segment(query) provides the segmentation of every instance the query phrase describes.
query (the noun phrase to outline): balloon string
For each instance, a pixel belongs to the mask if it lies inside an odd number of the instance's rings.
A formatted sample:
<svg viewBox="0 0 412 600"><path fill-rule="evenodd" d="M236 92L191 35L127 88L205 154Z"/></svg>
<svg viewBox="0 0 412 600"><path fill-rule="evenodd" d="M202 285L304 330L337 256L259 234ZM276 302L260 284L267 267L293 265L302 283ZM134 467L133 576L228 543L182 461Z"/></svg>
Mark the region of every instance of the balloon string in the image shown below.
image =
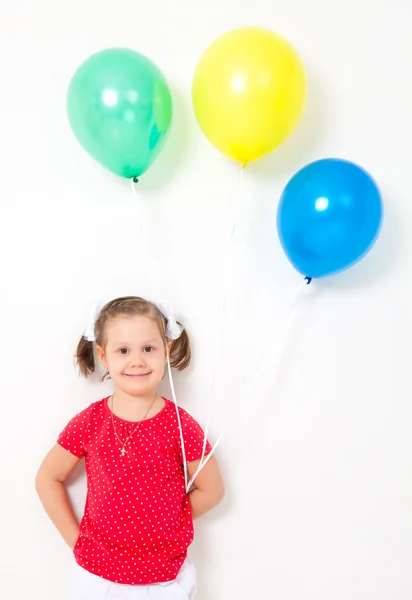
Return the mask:
<svg viewBox="0 0 412 600"><path fill-rule="evenodd" d="M199 466L190 480L187 485L187 489L186 490L188 494L198 474L212 457L219 445L223 436L223 433L221 433L217 441L212 448L212 449L205 459L204 457L206 446L205 442L203 447L202 456ZM205 441L206 439L206 433L205 435Z"/></svg>
<svg viewBox="0 0 412 600"><path fill-rule="evenodd" d="M244 177L243 175L244 171L244 167L242 163L239 173L239 188L236 200L235 213L235 217L232 230L232 238L235 237L240 225L241 225L245 235L245 206L244 183Z"/></svg>
<svg viewBox="0 0 412 600"><path fill-rule="evenodd" d="M139 181L137 177L133 177L130 179L131 185L132 197L136 205L138 206L139 210L140 221L139 234L141 237L143 234L143 213L141 200L138 197L135 184Z"/></svg>
<svg viewBox="0 0 412 600"><path fill-rule="evenodd" d="M187 461L185 449L184 436L183 431L177 399L174 385L170 360L169 352L167 350L167 367L169 378L169 382L171 390L173 401L175 406L176 414L178 425L182 455L182 461L184 474L185 488L187 493L189 489L188 484L188 478Z"/></svg>
<svg viewBox="0 0 412 600"><path fill-rule="evenodd" d="M240 170L239 181L239 193L240 215L240 220L245 240L246 240L246 229L245 210L246 206L245 202L244 183L244 168L243 164Z"/></svg>
<svg viewBox="0 0 412 600"><path fill-rule="evenodd" d="M213 394L216 378L217 365L221 365L220 356L224 338L224 328L227 318L226 310L228 301L229 292L229 288L232 281L231 276L233 273L234 243L235 235L238 229L239 221L243 219L243 183L243 167L239 171L239 188L236 201L235 212L231 235L228 241L228 246L225 257L223 272L224 278L224 289L221 313L220 325L218 335L217 346L219 350L219 355L216 355L216 365L213 371L212 397Z"/></svg>
<svg viewBox="0 0 412 600"><path fill-rule="evenodd" d="M260 371L254 377L254 381L249 384L240 394L242 396L247 397L253 392L256 385L256 381L265 381L270 376L274 375L276 380L278 373L287 344L293 321L292 316L297 300L301 296L304 289L308 287L312 280L312 277L305 277L304 281L299 283L293 294L289 303L285 319L285 323L281 337L281 341L278 346L278 350L274 359L272 354L270 355L268 360Z"/></svg>
<svg viewBox="0 0 412 600"><path fill-rule="evenodd" d="M221 315L219 327L217 333L217 339L214 365L212 369L212 378L210 398L211 398L209 414L205 431L202 458L198 469L189 483L190 487L198 473L208 460L219 444L223 435L223 431L220 435L212 451L204 461L204 455L206 447L207 436L211 418L212 404L216 396L217 380L217 372L219 367L222 363L221 359L224 342L224 336L225 324L227 320L227 308L229 292L229 287L231 280L234 244L235 235L238 229L239 221L243 221L244 214L243 191L243 164L239 174L239 188L235 210L235 215L230 238L228 242L228 248L225 254L224 269L223 268L224 282L224 290L221 308Z"/></svg>
<svg viewBox="0 0 412 600"><path fill-rule="evenodd" d="M208 436L211 418L212 404L216 395L218 366L222 363L221 358L224 339L224 328L227 318L226 311L229 293L228 291L231 280L234 242L235 235L238 228L239 221L244 222L243 181L243 171L245 164L240 170L238 199L237 199L235 216L224 264L224 279L225 285L222 304L220 324L217 334L217 350L215 354L215 362L212 372L212 381L210 397L209 412L203 438L202 453L199 464L197 469L188 482L187 477L187 465L185 453L183 434L180 419L177 400L173 382L172 374L169 359L167 363L172 394L176 408L178 419L183 459L183 466L185 473L185 487L188 494L199 473L212 457L219 445L223 436L223 432L221 432L216 442L212 448L209 454L205 457L207 446ZM136 191L134 185L134 181L132 178L132 189L136 198Z"/></svg>

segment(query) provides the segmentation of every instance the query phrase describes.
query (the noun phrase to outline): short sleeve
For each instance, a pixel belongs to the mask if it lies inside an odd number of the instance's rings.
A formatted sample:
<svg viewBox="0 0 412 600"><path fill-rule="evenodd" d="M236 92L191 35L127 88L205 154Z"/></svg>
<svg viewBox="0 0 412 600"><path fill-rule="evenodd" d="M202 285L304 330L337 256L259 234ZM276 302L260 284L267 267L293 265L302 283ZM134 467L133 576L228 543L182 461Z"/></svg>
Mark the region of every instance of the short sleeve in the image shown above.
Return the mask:
<svg viewBox="0 0 412 600"><path fill-rule="evenodd" d="M70 453L79 458L83 458L85 455L85 447L86 435L90 421L91 411L91 407L88 408L76 415L66 426L60 434L58 438L57 443Z"/></svg>
<svg viewBox="0 0 412 600"><path fill-rule="evenodd" d="M205 438L205 434L202 428L196 420L183 409L179 408L179 411L183 434L186 458L187 463L201 459L202 455L206 456L211 452L212 448L209 442L206 440L205 452L203 451ZM179 445L179 456L183 462L180 442Z"/></svg>

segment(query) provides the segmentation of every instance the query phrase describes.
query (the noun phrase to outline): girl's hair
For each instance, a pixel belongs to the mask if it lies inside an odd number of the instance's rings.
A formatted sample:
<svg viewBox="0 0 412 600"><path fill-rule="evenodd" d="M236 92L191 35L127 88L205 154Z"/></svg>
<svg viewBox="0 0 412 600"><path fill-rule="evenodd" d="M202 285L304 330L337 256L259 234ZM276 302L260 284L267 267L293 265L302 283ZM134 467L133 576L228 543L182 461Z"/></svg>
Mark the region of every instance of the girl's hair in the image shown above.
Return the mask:
<svg viewBox="0 0 412 600"><path fill-rule="evenodd" d="M142 298L133 296L128 296L115 299L107 303L101 310L94 327L94 332L96 340L96 344L103 347L106 344L105 333L107 325L110 321L122 316L130 317L138 315L148 317L157 323L165 346L167 342L166 331L167 320L156 305ZM184 328L180 337L172 342L169 354L171 366L181 371L188 367L191 357L190 340ZM78 344L75 358L81 374L86 377L95 372L96 368L94 349L94 343L82 336ZM107 378L108 371L102 377L103 380Z"/></svg>

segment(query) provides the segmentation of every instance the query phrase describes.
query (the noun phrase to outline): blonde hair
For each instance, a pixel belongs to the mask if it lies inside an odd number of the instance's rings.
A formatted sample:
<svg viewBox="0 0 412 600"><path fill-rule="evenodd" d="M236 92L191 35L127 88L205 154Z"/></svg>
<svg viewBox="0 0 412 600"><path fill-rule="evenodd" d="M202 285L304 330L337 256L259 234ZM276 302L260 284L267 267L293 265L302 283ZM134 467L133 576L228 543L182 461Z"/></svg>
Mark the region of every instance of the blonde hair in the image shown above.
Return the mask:
<svg viewBox="0 0 412 600"><path fill-rule="evenodd" d="M151 302L139 297L131 296L114 299L107 303L101 310L98 318L95 323L94 330L97 345L104 347L106 343L105 334L108 323L120 316L145 316L153 320L158 325L165 347L168 341L166 334L166 327L167 323L166 319L157 306ZM171 366L181 371L188 367L191 359L191 350L189 336L184 328L180 337L172 342L169 354ZM78 342L75 358L81 374L86 378L95 372L96 366L93 341L88 341L83 335ZM101 379L105 379L108 375L107 371Z"/></svg>

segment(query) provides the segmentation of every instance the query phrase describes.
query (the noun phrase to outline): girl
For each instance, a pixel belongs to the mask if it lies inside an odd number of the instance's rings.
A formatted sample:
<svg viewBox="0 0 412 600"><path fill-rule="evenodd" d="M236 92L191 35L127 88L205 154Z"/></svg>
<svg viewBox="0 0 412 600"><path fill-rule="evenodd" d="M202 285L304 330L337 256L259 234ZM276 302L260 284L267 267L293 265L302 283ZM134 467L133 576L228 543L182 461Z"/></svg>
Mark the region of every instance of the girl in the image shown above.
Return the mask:
<svg viewBox="0 0 412 600"><path fill-rule="evenodd" d="M76 567L70 585L69 600L101 600L106 597L121 600L188 600L194 597L196 585L194 568L187 558L187 550L194 537L193 521L217 505L223 499L224 487L218 465L198 423L186 412L158 394L157 387L163 376L166 364L183 371L189 364L191 355L188 334L167 310L138 297L125 297L111 301L103 307L96 321L86 330L77 347L77 363L82 374L86 377L95 371L95 352L106 370L103 379L110 376L114 385L113 395L92 404L70 421L41 465L36 478L36 488L45 510L74 554ZM88 488L84 515L79 526L71 507L64 483L69 474L83 457L85 461ZM186 481L194 476L195 484L187 494Z"/></svg>

